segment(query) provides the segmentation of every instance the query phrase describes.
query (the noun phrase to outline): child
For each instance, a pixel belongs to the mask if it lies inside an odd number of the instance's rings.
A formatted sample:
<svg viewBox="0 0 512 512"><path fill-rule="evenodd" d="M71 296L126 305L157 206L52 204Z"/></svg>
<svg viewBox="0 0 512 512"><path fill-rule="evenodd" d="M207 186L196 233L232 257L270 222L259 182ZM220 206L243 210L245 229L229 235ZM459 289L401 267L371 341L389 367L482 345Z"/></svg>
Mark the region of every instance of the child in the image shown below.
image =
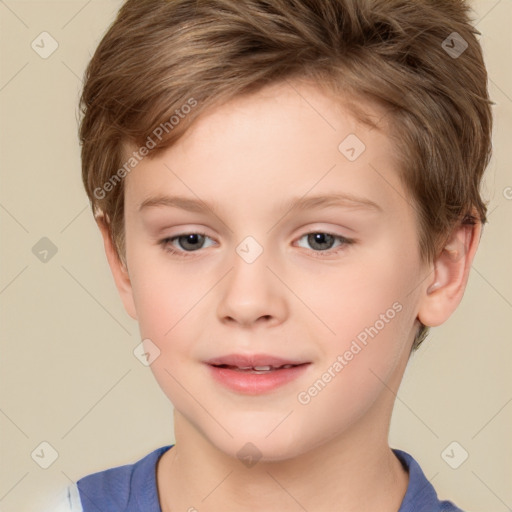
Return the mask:
<svg viewBox="0 0 512 512"><path fill-rule="evenodd" d="M478 188L491 154L492 117L482 54L464 0L127 0L88 66L82 100L81 134L84 184L100 229L113 276L127 312L139 322L144 354L157 380L175 408L175 444L158 448L136 463L85 476L69 489L67 511L206 511L411 512L461 511L450 501L441 501L412 455L388 446L388 433L394 400L409 358L426 337L429 327L445 323L461 301L487 212Z"/></svg>

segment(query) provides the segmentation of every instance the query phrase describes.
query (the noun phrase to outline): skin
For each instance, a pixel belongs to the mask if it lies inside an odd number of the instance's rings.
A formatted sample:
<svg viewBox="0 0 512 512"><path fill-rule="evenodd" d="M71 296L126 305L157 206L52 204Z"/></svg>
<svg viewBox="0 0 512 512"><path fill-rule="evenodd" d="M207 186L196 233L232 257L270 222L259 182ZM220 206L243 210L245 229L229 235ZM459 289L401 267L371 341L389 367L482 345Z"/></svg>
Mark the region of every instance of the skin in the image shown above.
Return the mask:
<svg viewBox="0 0 512 512"><path fill-rule="evenodd" d="M98 218L110 267L127 312L139 322L142 339L150 339L161 353L150 366L160 386L175 407L175 447L162 456L157 467L158 490L162 511L228 511L271 510L397 512L407 488L408 475L388 445L389 425L394 401L420 320L428 326L440 325L452 314L462 297L480 236L481 225L456 227L436 261L422 264L418 243L418 231L413 202L398 178L396 149L388 137L383 112L373 105L366 107L381 124L377 130L359 123L338 100L309 83L275 84L253 95L237 98L204 114L175 145L153 159L145 158L125 179L126 267L121 263L111 243L106 224ZM257 352L311 362L301 377L268 393L250 396L231 391L212 379L203 361L215 356ZM306 404L298 402L298 394L310 388L365 329L373 324L397 302L402 308L326 386ZM291 198L335 192L361 197L379 206L373 209L347 202L343 206L314 208L292 213L282 207ZM165 205L140 208L142 202L164 193L218 203L218 211L191 212ZM351 163L337 147L350 134L356 134L367 149ZM255 239L264 252L250 265L235 250L248 235ZM247 468L236 455L247 442L253 443L262 455L257 464ZM208 235L189 244L179 239L166 243L186 257L169 254L161 240L199 231ZM319 249L305 234L327 233L355 240L350 245L336 238Z"/></svg>

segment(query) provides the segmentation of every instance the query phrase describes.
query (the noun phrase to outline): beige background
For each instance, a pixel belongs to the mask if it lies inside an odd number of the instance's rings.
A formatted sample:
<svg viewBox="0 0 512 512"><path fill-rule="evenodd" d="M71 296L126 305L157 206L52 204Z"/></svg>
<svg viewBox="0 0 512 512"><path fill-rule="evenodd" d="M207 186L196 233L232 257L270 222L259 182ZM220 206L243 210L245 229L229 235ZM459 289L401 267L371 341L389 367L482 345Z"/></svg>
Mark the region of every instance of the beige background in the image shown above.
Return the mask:
<svg viewBox="0 0 512 512"><path fill-rule="evenodd" d="M0 509L5 512L31 512L43 509L65 485L92 472L136 461L154 449L173 442L172 408L149 372L131 353L140 342L137 324L126 314L116 292L80 178L79 147L77 141L77 103L84 67L120 5L120 0L86 1L0 1L0 101L2 186L0 191L1 255L0 298L2 325L0 411ZM495 103L495 154L487 175L486 190L490 214L465 297L458 311L444 326L435 329L408 367L396 404L391 430L390 445L412 453L442 498L450 499L466 510L474 512L504 511L512 509L512 391L511 362L512 272L512 142L512 0L480 0L473 3L490 74L490 92ZM48 59L42 59L30 46L42 31L48 31L60 46ZM455 440L470 456L458 469L452 469L440 455ZM48 469L42 469L30 455L44 442L51 443L59 456ZM44 264L31 250L42 237L48 237L59 251ZM462 448L455 447L455 458L460 457Z"/></svg>

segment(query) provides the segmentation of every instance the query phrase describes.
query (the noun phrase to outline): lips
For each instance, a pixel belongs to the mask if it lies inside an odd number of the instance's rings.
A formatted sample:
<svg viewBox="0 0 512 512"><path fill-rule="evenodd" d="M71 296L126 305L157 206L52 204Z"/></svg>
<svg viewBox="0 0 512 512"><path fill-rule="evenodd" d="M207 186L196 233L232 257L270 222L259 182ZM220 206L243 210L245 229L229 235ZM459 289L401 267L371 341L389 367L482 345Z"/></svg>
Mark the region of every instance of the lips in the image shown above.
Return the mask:
<svg viewBox="0 0 512 512"><path fill-rule="evenodd" d="M205 362L211 376L217 382L234 392L249 395L258 395L271 392L277 392L278 388L284 387L304 374L311 362L292 359L285 359L274 356L263 354L242 355L232 354L211 359Z"/></svg>

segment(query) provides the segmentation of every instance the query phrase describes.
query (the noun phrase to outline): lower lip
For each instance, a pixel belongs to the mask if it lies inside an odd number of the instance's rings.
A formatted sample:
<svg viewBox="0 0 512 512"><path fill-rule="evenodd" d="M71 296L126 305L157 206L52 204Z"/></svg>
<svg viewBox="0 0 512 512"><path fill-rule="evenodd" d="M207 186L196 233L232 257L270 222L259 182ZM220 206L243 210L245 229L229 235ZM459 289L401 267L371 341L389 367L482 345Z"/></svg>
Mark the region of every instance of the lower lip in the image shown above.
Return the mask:
<svg viewBox="0 0 512 512"><path fill-rule="evenodd" d="M214 379L232 390L242 393L256 395L271 391L296 379L304 373L309 366L309 363L285 369L281 369L259 374L235 370L208 365Z"/></svg>

